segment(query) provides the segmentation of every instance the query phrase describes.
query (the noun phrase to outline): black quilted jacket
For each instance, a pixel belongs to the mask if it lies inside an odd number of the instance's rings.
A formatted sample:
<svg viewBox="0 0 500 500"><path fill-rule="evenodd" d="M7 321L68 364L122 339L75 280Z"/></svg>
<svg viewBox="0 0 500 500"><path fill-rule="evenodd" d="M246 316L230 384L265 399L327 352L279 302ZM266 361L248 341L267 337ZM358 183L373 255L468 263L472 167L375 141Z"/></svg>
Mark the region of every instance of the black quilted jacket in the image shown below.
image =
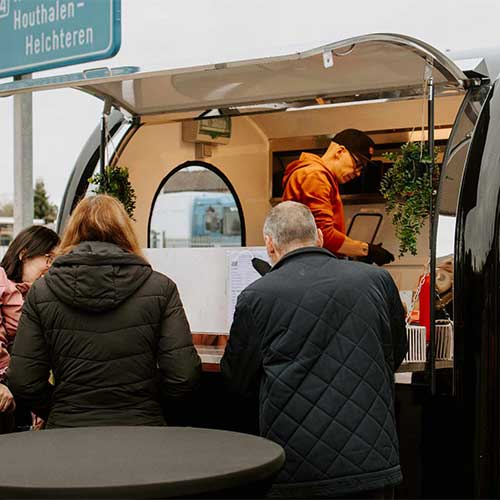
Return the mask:
<svg viewBox="0 0 500 500"><path fill-rule="evenodd" d="M222 363L222 370L231 389L250 398L260 386L260 431L262 435L282 445L286 453L286 462L273 487L270 495L288 497L335 496L397 484L402 479L395 422L393 374L404 358L407 347L403 310L396 286L387 271L361 263L339 260L326 250L318 248L305 248L287 254L270 272L243 291L239 298L227 348Z"/></svg>
<svg viewBox="0 0 500 500"><path fill-rule="evenodd" d="M146 262L112 244L99 242L85 242L68 254L56 259L48 274L33 284L23 308L8 374L10 387L17 401L24 403L40 414L49 411L48 427L65 427L107 425L164 425L160 404L161 395L171 399L183 397L196 385L200 375L200 360L193 346L189 326L175 284L165 276L152 270ZM54 389L48 383L50 369L56 381Z"/></svg>

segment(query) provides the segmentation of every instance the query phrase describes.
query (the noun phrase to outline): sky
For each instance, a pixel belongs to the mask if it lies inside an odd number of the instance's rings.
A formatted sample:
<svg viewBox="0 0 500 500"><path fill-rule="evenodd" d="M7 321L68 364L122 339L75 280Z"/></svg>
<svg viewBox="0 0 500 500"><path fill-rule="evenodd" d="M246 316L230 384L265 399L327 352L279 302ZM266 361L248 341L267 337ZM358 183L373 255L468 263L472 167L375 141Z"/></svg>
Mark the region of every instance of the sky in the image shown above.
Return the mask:
<svg viewBox="0 0 500 500"><path fill-rule="evenodd" d="M445 52L479 48L500 47L497 24L500 17L500 0L356 0L341 2L330 0L181 0L122 0L122 44L119 53L111 59L37 73L35 77L74 72L94 67L132 65L140 66L142 70L165 69L280 55L308 49L353 36L379 32L399 33L416 37ZM102 106L101 101L78 91L69 89L34 93L33 100L34 179L43 178L52 203L59 205L75 160L90 134L98 124ZM0 104L0 203L13 198L13 98L2 98ZM11 79L0 79L1 84Z"/></svg>

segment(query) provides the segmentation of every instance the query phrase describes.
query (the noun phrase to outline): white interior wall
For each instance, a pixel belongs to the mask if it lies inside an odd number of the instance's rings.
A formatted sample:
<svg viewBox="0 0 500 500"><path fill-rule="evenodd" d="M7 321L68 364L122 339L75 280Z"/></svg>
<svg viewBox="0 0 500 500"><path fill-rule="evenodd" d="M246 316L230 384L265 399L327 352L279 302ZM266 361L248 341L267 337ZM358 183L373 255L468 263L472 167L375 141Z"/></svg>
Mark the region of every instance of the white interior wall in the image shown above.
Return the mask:
<svg viewBox="0 0 500 500"><path fill-rule="evenodd" d="M232 184L241 201L246 227L247 245L263 245L261 231L264 217L270 207L269 198L268 145L266 139L248 118L242 118L234 122L230 145L219 145L212 148L212 156L203 158L204 162L212 164L225 174ZM167 174L182 163L195 160L195 144L182 141L181 122L144 124L134 135L120 156L119 163L129 168L130 180L136 191L137 198L136 219L136 229L141 245L147 247L147 228L149 216L155 192Z"/></svg>

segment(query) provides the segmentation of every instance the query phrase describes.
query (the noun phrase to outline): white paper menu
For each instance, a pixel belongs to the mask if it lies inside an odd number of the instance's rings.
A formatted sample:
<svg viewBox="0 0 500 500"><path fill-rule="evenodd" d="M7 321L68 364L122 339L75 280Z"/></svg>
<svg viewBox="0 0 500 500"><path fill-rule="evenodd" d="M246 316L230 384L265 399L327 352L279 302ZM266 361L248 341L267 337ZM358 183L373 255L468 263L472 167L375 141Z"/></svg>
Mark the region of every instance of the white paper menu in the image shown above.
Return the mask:
<svg viewBox="0 0 500 500"><path fill-rule="evenodd" d="M253 267L251 262L252 258L256 257L271 263L265 248L244 248L246 249L232 250L227 252L228 258L227 307L227 323L228 333L232 322L238 295L249 285L261 277Z"/></svg>

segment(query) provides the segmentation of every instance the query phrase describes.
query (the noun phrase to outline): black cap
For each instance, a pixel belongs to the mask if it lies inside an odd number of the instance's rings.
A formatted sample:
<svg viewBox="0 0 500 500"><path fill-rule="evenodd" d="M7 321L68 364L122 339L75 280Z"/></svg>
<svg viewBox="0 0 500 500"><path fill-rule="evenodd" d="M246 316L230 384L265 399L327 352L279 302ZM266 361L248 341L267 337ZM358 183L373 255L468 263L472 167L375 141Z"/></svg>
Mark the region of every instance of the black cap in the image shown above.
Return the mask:
<svg viewBox="0 0 500 500"><path fill-rule="evenodd" d="M356 129L345 129L335 135L331 140L339 145L343 145L350 153L363 157L367 160L370 160L372 155L371 150L374 146L374 142L368 135L361 131Z"/></svg>

